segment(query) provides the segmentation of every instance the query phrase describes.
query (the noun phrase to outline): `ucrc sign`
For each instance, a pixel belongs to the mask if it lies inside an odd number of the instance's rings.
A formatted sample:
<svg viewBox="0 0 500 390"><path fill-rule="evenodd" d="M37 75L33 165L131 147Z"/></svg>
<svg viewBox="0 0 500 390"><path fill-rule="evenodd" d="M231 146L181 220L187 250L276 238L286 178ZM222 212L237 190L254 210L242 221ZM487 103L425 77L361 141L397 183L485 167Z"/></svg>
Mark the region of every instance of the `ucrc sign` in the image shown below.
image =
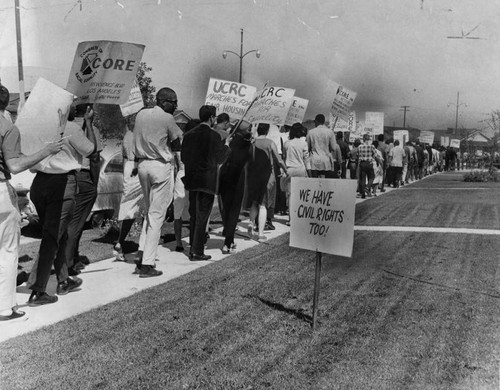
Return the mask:
<svg viewBox="0 0 500 390"><path fill-rule="evenodd" d="M216 106L218 114L222 113L226 113L233 119L241 119L252 102L256 92L256 88L252 86L244 84L229 81L210 78L206 98L204 104Z"/></svg>

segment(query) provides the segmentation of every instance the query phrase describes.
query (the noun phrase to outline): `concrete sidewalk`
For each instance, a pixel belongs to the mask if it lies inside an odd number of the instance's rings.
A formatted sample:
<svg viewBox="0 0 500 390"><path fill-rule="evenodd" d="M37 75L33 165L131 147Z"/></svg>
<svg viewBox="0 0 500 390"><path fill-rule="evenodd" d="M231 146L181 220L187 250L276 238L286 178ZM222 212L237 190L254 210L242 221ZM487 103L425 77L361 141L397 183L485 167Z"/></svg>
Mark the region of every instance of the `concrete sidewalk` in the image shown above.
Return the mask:
<svg viewBox="0 0 500 390"><path fill-rule="evenodd" d="M27 302L31 291L24 285L17 287L17 300L20 310L26 311L27 321L0 324L0 342L13 338L55 323L92 309L132 295L140 291L163 283L194 270L233 255L222 254L221 249L223 245L224 239L220 233L221 228L211 232L205 253L212 256L212 260L191 262L188 258L189 249L187 243L187 239L184 239L185 252L175 252L175 241L159 246L157 268L164 272L160 277L142 278L133 273L135 268L134 261L136 254L128 254L125 262L117 262L113 257L88 265L79 276L83 281L81 288L63 296L58 296L59 300L57 303L35 307L28 307ZM257 245L270 245L267 241L260 242L247 238L248 220L238 224L235 240L239 252ZM285 224L289 217L275 216L275 231L265 231L268 241L288 232L290 228ZM50 279L47 291L51 295L55 294L56 286L56 278L53 274Z"/></svg>

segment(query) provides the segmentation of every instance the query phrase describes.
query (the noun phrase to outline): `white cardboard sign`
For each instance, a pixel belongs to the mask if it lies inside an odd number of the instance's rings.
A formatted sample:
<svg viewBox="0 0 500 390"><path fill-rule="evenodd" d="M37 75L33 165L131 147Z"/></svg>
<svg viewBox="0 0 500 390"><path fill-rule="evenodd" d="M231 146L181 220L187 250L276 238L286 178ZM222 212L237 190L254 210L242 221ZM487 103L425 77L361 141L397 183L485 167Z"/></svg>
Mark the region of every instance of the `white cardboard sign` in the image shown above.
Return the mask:
<svg viewBox="0 0 500 390"><path fill-rule="evenodd" d="M285 121L285 125L292 126L293 124L298 122L301 123L303 122L308 105L309 101L308 99L305 99L295 96L292 101L290 108Z"/></svg>
<svg viewBox="0 0 500 390"><path fill-rule="evenodd" d="M78 44L66 89L78 97L78 103L123 104L127 101L141 61L145 46L140 44L111 41L85 41Z"/></svg>
<svg viewBox="0 0 500 390"><path fill-rule="evenodd" d="M450 142L450 147L459 149L460 147L460 140L458 139L451 139Z"/></svg>
<svg viewBox="0 0 500 390"><path fill-rule="evenodd" d="M428 145L432 145L434 141L434 136L435 136L434 132L430 131L421 131L420 134L419 138L420 142L430 144Z"/></svg>
<svg viewBox="0 0 500 390"><path fill-rule="evenodd" d="M365 115L365 126L373 129L373 133L374 135L383 134L384 130L384 113L382 112L366 112Z"/></svg>
<svg viewBox="0 0 500 390"><path fill-rule="evenodd" d="M356 180L327 179L292 177L291 182L290 215L290 246L319 252L348 257L352 256L354 232L355 201L357 184Z"/></svg>
<svg viewBox="0 0 500 390"><path fill-rule="evenodd" d="M210 78L205 101L205 105L214 105L217 109L217 114L224 113L228 114L232 120L240 120L243 116L253 100L256 92L256 88L252 86L235 82L211 78Z"/></svg>
<svg viewBox="0 0 500 390"><path fill-rule="evenodd" d="M128 100L125 104L119 106L121 110L123 116L125 117L136 113L144 107L143 99L137 80L134 80L134 83L131 89Z"/></svg>
<svg viewBox="0 0 500 390"><path fill-rule="evenodd" d="M350 109L357 95L357 93L339 85L334 98L331 109L332 116L341 118L346 121L350 120L349 119L349 115Z"/></svg>
<svg viewBox="0 0 500 390"><path fill-rule="evenodd" d="M38 151L44 147L47 143L52 142L60 138L65 129L70 107L73 101L74 96L70 93L58 86L42 78L39 78L30 94L30 96L16 121L16 125L19 129L21 136L21 149L24 154L29 155Z"/></svg>
<svg viewBox="0 0 500 390"><path fill-rule="evenodd" d="M272 87L265 87L256 98L255 101L248 111L245 117L245 120L251 123L266 123L273 124L277 126L283 126L290 108L295 93L295 89L280 87Z"/></svg>

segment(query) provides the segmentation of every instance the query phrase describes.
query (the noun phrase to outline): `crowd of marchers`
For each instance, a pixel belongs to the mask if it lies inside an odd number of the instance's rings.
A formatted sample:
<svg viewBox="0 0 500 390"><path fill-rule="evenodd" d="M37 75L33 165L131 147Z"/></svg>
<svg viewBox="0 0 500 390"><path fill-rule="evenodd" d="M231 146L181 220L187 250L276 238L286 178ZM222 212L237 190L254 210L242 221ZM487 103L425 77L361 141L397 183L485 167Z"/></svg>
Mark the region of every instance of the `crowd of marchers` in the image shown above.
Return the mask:
<svg viewBox="0 0 500 390"><path fill-rule="evenodd" d="M120 232L112 251L117 261L125 260L125 241L136 219L143 218L134 271L141 279L163 275L156 267L161 229L169 209L173 209L172 217L176 242L175 251L185 252L182 234L183 219L189 218L189 261L205 261L211 258L205 251L213 205L216 199L222 220L224 241L221 251L227 254L236 252L235 235L241 211L249 210L248 238L260 241L266 240L266 231L275 229L273 222L275 214L288 215L292 177L354 179L358 181L358 196L365 198L384 192L386 186L397 187L419 179L437 170L458 169L460 158L454 150L437 150L417 142L409 142L404 145L380 135L374 140L367 134L353 143L345 142L343 132L335 132L325 124L325 116L319 113L315 118L315 127L309 130L300 123L271 130L271 125L265 123L251 124L241 121L231 123L228 113L217 114L214 106L204 105L199 108L199 119L191 121L181 130L172 116L178 105L176 91L166 87L158 91L154 107L144 108L137 113L133 127L126 129L122 149L124 160L123 190L118 216ZM32 292L28 300L29 307L57 303L58 296L79 290L84 280L77 276L90 261L79 253L79 245L85 223L96 199L101 145L98 134L93 126L93 110L86 108L82 127L74 123L74 106L70 111L67 125L60 139L48 144L30 156L22 154L19 130L8 117L5 109L9 102L9 91L0 85L0 289L0 324L25 319L25 313L18 309L16 299L16 284L25 283ZM30 274L22 281L17 274L21 217L17 205L16 194L9 182L11 175L27 169L37 172L29 191L43 229L39 250ZM56 294L52 295L45 291L53 268L57 278Z"/></svg>

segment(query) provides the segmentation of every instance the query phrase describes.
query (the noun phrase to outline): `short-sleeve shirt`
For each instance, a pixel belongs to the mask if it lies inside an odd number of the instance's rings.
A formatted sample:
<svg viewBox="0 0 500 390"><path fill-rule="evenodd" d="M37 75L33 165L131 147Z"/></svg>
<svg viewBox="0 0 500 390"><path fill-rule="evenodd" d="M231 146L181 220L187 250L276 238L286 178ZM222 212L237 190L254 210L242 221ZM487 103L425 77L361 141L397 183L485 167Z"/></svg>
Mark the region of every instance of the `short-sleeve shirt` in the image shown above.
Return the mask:
<svg viewBox="0 0 500 390"><path fill-rule="evenodd" d="M69 172L73 170L80 170L82 166L82 159L90 154L94 151L95 146L85 135L80 126L72 121L68 121L63 134L64 137L62 150L58 152L59 153L48 156L30 170L53 174L61 174Z"/></svg>
<svg viewBox="0 0 500 390"><path fill-rule="evenodd" d="M143 109L137 115L134 130L134 142L136 158L141 159L158 160L162 160L166 162L172 162L174 156L170 146L171 142L178 138L182 138L182 131L177 125L173 116L157 106L150 109Z"/></svg>
<svg viewBox="0 0 500 390"><path fill-rule="evenodd" d="M7 160L21 156L20 135L18 128L9 121L0 115L0 181L10 180L11 176L10 172L6 164Z"/></svg>
<svg viewBox="0 0 500 390"><path fill-rule="evenodd" d="M404 155L405 153L403 148L399 145L391 149L389 153L389 157L391 157L391 159L390 166L397 167L402 167L403 165L403 161Z"/></svg>

